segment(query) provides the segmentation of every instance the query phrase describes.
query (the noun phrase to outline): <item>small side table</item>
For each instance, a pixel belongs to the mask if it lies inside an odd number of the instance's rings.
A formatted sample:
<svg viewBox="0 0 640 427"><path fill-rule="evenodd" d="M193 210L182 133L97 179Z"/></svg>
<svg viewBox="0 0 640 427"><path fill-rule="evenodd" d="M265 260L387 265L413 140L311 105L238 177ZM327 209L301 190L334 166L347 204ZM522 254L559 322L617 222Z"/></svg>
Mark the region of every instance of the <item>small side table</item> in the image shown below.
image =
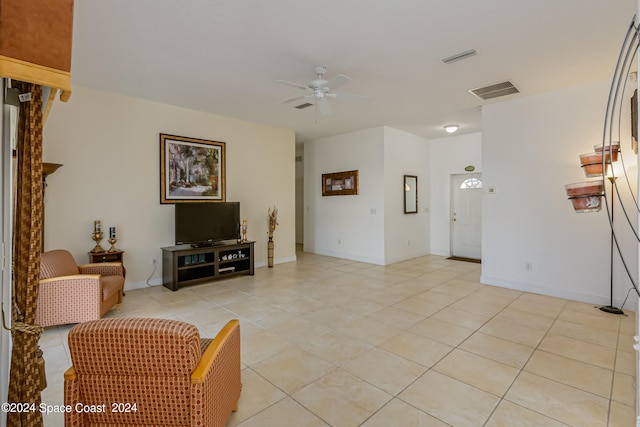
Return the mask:
<svg viewBox="0 0 640 427"><path fill-rule="evenodd" d="M106 252L95 253L89 252L90 263L116 262L121 262L123 265L123 277L127 278L126 277L126 269L124 266L123 258L124 256L124 251L115 251L111 252L105 251Z"/></svg>
<svg viewBox="0 0 640 427"><path fill-rule="evenodd" d="M104 251L106 252L95 253L89 252L90 263L113 262L122 262L123 264L123 259L124 251L118 251L110 252Z"/></svg>

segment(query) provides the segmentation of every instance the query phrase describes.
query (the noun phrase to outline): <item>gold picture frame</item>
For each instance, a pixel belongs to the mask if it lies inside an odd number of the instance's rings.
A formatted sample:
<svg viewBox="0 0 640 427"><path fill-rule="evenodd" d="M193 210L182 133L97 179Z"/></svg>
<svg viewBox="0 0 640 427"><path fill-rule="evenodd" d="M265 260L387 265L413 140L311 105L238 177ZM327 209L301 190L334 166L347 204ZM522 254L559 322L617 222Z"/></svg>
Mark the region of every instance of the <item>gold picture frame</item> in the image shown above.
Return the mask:
<svg viewBox="0 0 640 427"><path fill-rule="evenodd" d="M225 142L214 141L170 135L160 133L160 204L169 204L191 202L224 202L226 197L225 166Z"/></svg>
<svg viewBox="0 0 640 427"><path fill-rule="evenodd" d="M358 174L358 170L351 170L353 171L338 172L322 174L322 195L325 196L348 195L357 195L359 191Z"/></svg>

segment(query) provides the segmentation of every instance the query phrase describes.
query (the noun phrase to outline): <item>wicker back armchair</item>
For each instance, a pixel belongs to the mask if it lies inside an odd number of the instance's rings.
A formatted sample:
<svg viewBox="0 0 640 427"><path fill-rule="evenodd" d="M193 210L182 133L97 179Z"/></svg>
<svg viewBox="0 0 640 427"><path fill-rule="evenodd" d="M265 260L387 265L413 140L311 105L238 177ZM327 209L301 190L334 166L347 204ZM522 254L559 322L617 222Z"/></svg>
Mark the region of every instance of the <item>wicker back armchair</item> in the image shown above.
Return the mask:
<svg viewBox="0 0 640 427"><path fill-rule="evenodd" d="M67 334L73 366L65 372L64 405L103 409L99 412L75 410L65 414L65 426L109 425L190 426L224 427L232 411L236 411L241 389L240 376L240 332L238 320L230 320L214 339L201 339L196 326L176 320L139 318L100 319L77 325Z"/></svg>
<svg viewBox="0 0 640 427"><path fill-rule="evenodd" d="M35 323L43 327L47 326L82 322L99 319L114 306L119 309L122 301L124 282L124 271L121 263L101 263L77 265L72 255L66 250L59 249L45 252L41 254L39 288Z"/></svg>

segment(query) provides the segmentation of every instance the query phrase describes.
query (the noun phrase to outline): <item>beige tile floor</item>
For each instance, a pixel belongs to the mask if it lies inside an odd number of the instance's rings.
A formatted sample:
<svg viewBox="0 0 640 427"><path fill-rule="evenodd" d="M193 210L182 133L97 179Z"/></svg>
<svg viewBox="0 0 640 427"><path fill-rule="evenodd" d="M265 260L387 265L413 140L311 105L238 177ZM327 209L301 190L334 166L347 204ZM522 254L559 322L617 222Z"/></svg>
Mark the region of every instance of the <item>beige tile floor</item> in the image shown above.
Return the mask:
<svg viewBox="0 0 640 427"><path fill-rule="evenodd" d="M480 265L427 256L387 266L379 266L298 252L298 261L255 270L257 274L189 287L172 292L161 286L128 291L120 311L110 311L107 316L177 318L197 325L202 335L211 337L231 318L241 319L243 389L238 411L231 416L227 426L256 427L289 427L490 426L634 426L636 358L632 347L636 315L618 316L603 313L589 304L479 284ZM47 328L41 341L45 355L49 387L43 393L43 402L50 404L62 403L62 372L71 365L65 338L71 326ZM62 426L62 418L53 415L45 417L45 426Z"/></svg>

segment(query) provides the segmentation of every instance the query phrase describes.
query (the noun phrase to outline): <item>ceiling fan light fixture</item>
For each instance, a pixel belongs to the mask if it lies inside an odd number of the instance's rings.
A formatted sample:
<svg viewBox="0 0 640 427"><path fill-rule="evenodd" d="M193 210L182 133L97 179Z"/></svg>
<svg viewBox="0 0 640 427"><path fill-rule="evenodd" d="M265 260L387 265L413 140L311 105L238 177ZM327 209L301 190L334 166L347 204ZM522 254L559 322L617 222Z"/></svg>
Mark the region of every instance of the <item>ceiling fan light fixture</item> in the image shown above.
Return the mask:
<svg viewBox="0 0 640 427"><path fill-rule="evenodd" d="M455 124L448 124L450 125L445 125L444 128L446 132L451 134L456 132L459 128L459 125Z"/></svg>

